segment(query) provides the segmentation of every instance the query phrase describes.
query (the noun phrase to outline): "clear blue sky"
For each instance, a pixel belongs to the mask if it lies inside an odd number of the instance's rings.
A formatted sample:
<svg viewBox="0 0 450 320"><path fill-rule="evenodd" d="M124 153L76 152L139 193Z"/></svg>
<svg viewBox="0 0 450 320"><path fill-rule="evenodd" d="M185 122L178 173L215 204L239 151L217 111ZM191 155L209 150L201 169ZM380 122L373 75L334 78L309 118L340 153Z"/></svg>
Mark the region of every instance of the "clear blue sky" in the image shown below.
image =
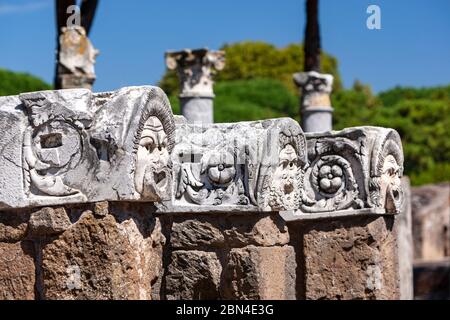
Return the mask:
<svg viewBox="0 0 450 320"><path fill-rule="evenodd" d="M290 43L302 41L305 21L304 0L192 0L101 0L91 33L92 42L101 52L96 65L97 79L94 90L99 91L110 90L129 85L156 84L165 70L163 54L168 49L207 47L215 50L223 44L246 40L262 40L281 47ZM450 0L444 0L338 0L320 0L320 19L323 50L337 57L339 61L339 69L347 88L357 79L369 83L376 92L398 85L409 86L428 86L450 84ZM54 4L52 0L0 0L0 67L34 74L49 82L53 79L55 38ZM366 28L367 6L374 3L381 7L382 30L370 30Z"/></svg>

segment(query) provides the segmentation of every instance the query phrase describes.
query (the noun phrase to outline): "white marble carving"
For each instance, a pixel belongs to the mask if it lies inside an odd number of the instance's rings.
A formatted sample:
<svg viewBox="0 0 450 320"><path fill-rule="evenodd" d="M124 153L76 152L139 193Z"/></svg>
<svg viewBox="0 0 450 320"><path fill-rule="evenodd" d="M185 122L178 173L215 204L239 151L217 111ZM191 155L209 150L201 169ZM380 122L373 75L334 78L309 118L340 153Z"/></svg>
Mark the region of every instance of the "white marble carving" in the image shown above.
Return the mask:
<svg viewBox="0 0 450 320"><path fill-rule="evenodd" d="M0 126L2 133L0 144L0 209L101 201L147 201L159 203L159 212L195 212L272 211L291 212L291 219L302 219L308 216L350 215L355 214L397 214L402 207L404 195L400 181L403 169L403 152L400 138L396 130L374 127L359 127L336 131L304 134L297 122L288 118L248 122L213 124L190 124L182 117L174 117L165 94L157 87L129 87L112 92L94 93L86 89L73 89L25 93L18 96L0 97Z"/></svg>
<svg viewBox="0 0 450 320"><path fill-rule="evenodd" d="M167 207L167 211L229 211L246 210L269 211L294 211L296 215L321 215L333 212L339 215L344 212L379 213L397 213L401 205L403 196L399 182L402 174L403 157L400 138L394 130L374 127L360 127L324 133L309 133L305 135L296 122L290 119L278 119L230 124L198 125L188 124L179 117L176 132L176 144L172 157L174 165L173 199Z"/></svg>
<svg viewBox="0 0 450 320"><path fill-rule="evenodd" d="M0 126L7 133L0 143L0 209L83 202L127 200L159 201L170 198L171 186L171 164L169 155L173 147L174 139L174 120L166 95L157 87L130 87L111 92L93 94L88 89L73 89L27 93L10 97L0 97Z"/></svg>
<svg viewBox="0 0 450 320"><path fill-rule="evenodd" d="M306 215L311 214L321 217L352 215L359 212L363 214L397 214L401 209L404 197L400 180L403 169L403 154L401 140L396 130L374 127L356 127L342 130L323 133L306 133L309 163L304 176L304 194L298 209L285 212L285 220L310 219Z"/></svg>
<svg viewBox="0 0 450 320"><path fill-rule="evenodd" d="M209 210L213 211L230 210L277 210L294 208L301 191L301 177L306 161L306 141L300 126L292 119L284 118L271 120L225 124L195 125L180 121L177 125L176 136L176 144L172 156L174 167L174 196L169 210L182 211Z"/></svg>

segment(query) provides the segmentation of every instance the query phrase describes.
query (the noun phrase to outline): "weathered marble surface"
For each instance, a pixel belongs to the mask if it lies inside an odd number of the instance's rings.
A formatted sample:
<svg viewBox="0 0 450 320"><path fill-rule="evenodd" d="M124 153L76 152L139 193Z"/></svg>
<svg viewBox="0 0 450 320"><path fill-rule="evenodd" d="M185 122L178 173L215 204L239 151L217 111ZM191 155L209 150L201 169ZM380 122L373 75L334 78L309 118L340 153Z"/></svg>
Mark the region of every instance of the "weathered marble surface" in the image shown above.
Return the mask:
<svg viewBox="0 0 450 320"><path fill-rule="evenodd" d="M170 199L171 183L170 154L174 141L174 121L170 106L166 96L158 87L128 87L113 92L93 93L86 89L73 89L27 93L16 96L0 97L0 127L3 133L0 143L0 209L101 201L108 200L135 200L158 201L162 199Z"/></svg>
<svg viewBox="0 0 450 320"><path fill-rule="evenodd" d="M288 118L226 124L189 124L184 117L174 117L165 94L157 87L128 87L114 92L94 93L86 89L77 89L35 92L0 98L0 126L4 133L0 146L0 209L105 201L147 201L160 203L158 212L199 212L281 211L286 220L318 218L339 215L399 213L403 199L400 179L403 169L403 156L400 138L395 130L375 127L360 127L321 133L304 133L297 122Z"/></svg>
<svg viewBox="0 0 450 320"><path fill-rule="evenodd" d="M283 217L288 220L305 219L311 219L305 215L309 213L320 214L316 217L329 218L335 216L364 214L396 214L400 212L404 199L402 187L400 178L403 172L403 154L401 140L396 130L376 127L357 127L322 133L306 133L308 149L308 165L304 172L303 198L298 210L282 212Z"/></svg>
<svg viewBox="0 0 450 320"><path fill-rule="evenodd" d="M342 215L399 213L403 200L403 195L400 180L403 169L403 156L400 138L396 130L374 127L360 127L324 133L309 133L305 135L297 122L288 118L228 124L199 125L189 124L177 117L176 134L176 144L172 157L174 178L172 200L163 210L170 212L213 211L280 211L286 220L325 218Z"/></svg>
<svg viewBox="0 0 450 320"><path fill-rule="evenodd" d="M174 192L172 196L172 202L167 204L165 211L274 211L297 208L300 204L301 192L301 174L306 162L306 142L305 137L298 123L288 118L281 118L262 121L203 125L189 124L179 119L176 131L176 144L172 155L174 182Z"/></svg>

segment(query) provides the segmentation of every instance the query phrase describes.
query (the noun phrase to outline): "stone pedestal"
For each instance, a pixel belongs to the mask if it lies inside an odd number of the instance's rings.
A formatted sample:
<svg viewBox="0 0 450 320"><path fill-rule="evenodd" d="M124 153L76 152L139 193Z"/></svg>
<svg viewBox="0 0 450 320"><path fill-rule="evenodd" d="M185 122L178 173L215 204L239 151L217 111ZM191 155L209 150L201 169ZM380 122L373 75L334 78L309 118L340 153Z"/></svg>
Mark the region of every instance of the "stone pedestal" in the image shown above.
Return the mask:
<svg viewBox="0 0 450 320"><path fill-rule="evenodd" d="M333 108L331 107L330 94L332 89L333 77L328 74L321 74L314 71L299 73L294 74L294 81L299 88L301 96L300 109L302 124L301 122L302 127L305 132L317 132L332 131L332 118Z"/></svg>
<svg viewBox="0 0 450 320"><path fill-rule="evenodd" d="M180 92L179 96L182 115L186 118L189 123L213 123L213 101L214 97L213 88L213 80L212 78L214 71L223 69L224 65L224 52L220 51L211 51L207 49L201 49L191 50L187 49L182 51L166 53L166 64L169 69L176 70L179 78L180 86Z"/></svg>
<svg viewBox="0 0 450 320"><path fill-rule="evenodd" d="M223 213L212 216L204 214L178 214L172 217L166 217L161 220L166 227L165 235L171 239L166 257L167 271L163 280L164 286L162 290L164 298L171 299L295 299L295 273L296 265L294 248L288 245L289 241L289 236L287 228L283 220L276 214L261 214L248 212L244 215Z"/></svg>
<svg viewBox="0 0 450 320"><path fill-rule="evenodd" d="M336 299L340 300L357 299L399 299L399 280L396 237L393 231L394 217L345 217L315 221L292 222L288 224L289 229L292 236L291 244L302 250L297 251L297 294L299 299Z"/></svg>

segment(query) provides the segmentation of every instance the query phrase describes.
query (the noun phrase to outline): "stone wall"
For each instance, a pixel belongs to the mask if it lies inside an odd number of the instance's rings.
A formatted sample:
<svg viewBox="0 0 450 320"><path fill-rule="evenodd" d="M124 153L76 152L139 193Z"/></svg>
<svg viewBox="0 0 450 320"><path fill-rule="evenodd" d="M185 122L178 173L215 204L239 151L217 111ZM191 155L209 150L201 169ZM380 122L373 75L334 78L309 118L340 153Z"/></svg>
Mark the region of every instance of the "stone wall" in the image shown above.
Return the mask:
<svg viewBox="0 0 450 320"><path fill-rule="evenodd" d="M362 217L360 218L347 218L336 220L326 220L318 222L296 223L290 226L291 238L291 244L297 248L297 289L298 299L399 299L399 275L397 263L397 245L394 233L395 218L389 217Z"/></svg>
<svg viewBox="0 0 450 320"><path fill-rule="evenodd" d="M166 270L163 281L162 296L168 299L295 299L295 273L296 265L294 248L289 245L289 234L286 224L278 214L267 214L253 213L251 214L201 215L192 214L180 215L164 218L166 238L170 239L165 257Z"/></svg>
<svg viewBox="0 0 450 320"><path fill-rule="evenodd" d="M155 207L150 204L101 202L91 205L70 205L17 212L3 211L0 216L0 271L0 298L7 299L393 299L399 298L399 276L397 266L396 242L394 230L396 221L395 217L353 217L318 221L286 222L276 213L216 214L189 214L155 215Z"/></svg>
<svg viewBox="0 0 450 320"><path fill-rule="evenodd" d="M161 232L160 220L153 215L155 208L151 205L144 205L125 203L111 203L103 202L92 205L77 205L61 207L47 207L19 212L1 212L0 219L1 248L0 269L0 297L4 299L151 299L153 285L161 275L162 265L162 250L165 239Z"/></svg>

